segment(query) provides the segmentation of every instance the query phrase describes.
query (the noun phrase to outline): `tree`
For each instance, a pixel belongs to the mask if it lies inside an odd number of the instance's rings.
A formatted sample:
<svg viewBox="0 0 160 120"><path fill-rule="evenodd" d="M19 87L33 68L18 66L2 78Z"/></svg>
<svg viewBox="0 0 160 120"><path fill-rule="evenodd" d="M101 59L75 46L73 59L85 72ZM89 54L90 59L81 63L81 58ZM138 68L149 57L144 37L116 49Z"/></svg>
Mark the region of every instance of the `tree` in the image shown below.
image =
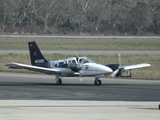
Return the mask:
<svg viewBox="0 0 160 120"><path fill-rule="evenodd" d="M143 28L147 26L147 19L148 13L147 15L148 8L147 3L143 2L139 2L136 4L137 5L133 7L130 12L132 18L131 23L133 27L134 30L135 28L135 34L140 35L142 31Z"/></svg>
<svg viewBox="0 0 160 120"><path fill-rule="evenodd" d="M137 35L156 34L160 34L160 0L0 0L1 4L0 5L0 33L10 33L14 32L23 33L53 33L68 34L66 33L73 34L75 33L80 34L82 33L87 34L111 34L115 35L119 34L128 35Z"/></svg>
<svg viewBox="0 0 160 120"><path fill-rule="evenodd" d="M36 17L42 21L44 25L44 29L43 31L45 34L48 29L48 25L50 18L51 18L54 11L54 4L58 1L54 0L35 0L35 13Z"/></svg>
<svg viewBox="0 0 160 120"><path fill-rule="evenodd" d="M149 29L149 32L153 32L157 34L160 34L160 26L159 28L160 24L160 1L158 0L155 0L151 1L148 3L150 7L149 13L150 17L150 21L151 21Z"/></svg>
<svg viewBox="0 0 160 120"><path fill-rule="evenodd" d="M0 29L3 34L4 30L8 27L6 26L9 26L10 22L9 24L9 19L11 12L12 5L10 0L0 0L0 4L1 2L0 7Z"/></svg>

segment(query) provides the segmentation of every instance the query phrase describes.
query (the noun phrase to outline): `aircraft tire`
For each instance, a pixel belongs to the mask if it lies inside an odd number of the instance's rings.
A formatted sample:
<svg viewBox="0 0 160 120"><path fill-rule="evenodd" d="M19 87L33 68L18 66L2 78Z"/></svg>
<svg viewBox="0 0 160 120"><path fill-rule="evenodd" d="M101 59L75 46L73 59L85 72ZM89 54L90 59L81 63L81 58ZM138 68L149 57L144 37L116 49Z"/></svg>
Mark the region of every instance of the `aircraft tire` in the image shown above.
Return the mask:
<svg viewBox="0 0 160 120"><path fill-rule="evenodd" d="M96 85L101 85L102 84L101 80L97 79L94 81L95 86Z"/></svg>
<svg viewBox="0 0 160 120"><path fill-rule="evenodd" d="M97 80L96 81L95 79L94 84L97 85Z"/></svg>
<svg viewBox="0 0 160 120"><path fill-rule="evenodd" d="M57 84L60 85L62 84L62 80L60 79L58 79Z"/></svg>
<svg viewBox="0 0 160 120"><path fill-rule="evenodd" d="M98 80L98 82L99 84L97 85L101 85L102 84L101 80Z"/></svg>

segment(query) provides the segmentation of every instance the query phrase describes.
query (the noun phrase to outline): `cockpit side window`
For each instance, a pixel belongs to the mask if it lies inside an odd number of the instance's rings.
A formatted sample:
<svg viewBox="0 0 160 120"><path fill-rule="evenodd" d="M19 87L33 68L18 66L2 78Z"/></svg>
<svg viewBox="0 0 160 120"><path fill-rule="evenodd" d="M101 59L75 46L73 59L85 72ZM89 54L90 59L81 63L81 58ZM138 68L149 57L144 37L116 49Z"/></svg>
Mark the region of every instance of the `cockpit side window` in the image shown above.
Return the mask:
<svg viewBox="0 0 160 120"><path fill-rule="evenodd" d="M78 61L78 58L76 58L76 61Z"/></svg>
<svg viewBox="0 0 160 120"><path fill-rule="evenodd" d="M79 63L83 62L82 61L82 59L79 59Z"/></svg>
<svg viewBox="0 0 160 120"><path fill-rule="evenodd" d="M68 58L67 61L68 64L73 63L77 63L77 59L75 58Z"/></svg>
<svg viewBox="0 0 160 120"><path fill-rule="evenodd" d="M79 58L79 63L83 63L81 62L85 63L89 63L89 61L85 58L81 58L80 60Z"/></svg>
<svg viewBox="0 0 160 120"><path fill-rule="evenodd" d="M84 60L84 63L89 63L89 61L88 60Z"/></svg>

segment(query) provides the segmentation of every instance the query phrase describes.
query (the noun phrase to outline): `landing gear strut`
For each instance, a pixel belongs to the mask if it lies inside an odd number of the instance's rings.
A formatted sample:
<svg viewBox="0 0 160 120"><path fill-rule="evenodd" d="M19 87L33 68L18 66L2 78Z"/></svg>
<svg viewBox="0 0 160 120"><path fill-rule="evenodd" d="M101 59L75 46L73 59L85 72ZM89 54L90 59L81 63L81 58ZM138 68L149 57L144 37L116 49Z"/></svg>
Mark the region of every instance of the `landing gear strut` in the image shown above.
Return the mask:
<svg viewBox="0 0 160 120"><path fill-rule="evenodd" d="M95 85L101 85L102 83L100 79L98 78L96 78L94 82Z"/></svg>
<svg viewBox="0 0 160 120"><path fill-rule="evenodd" d="M61 85L62 84L62 80L59 78L57 81L57 85Z"/></svg>

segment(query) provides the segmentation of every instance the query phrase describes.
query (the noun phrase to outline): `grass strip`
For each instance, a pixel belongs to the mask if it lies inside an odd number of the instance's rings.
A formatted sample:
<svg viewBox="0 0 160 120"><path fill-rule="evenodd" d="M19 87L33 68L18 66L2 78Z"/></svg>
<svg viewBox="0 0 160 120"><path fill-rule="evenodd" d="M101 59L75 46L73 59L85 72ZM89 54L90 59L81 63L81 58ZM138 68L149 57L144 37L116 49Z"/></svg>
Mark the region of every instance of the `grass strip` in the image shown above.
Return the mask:
<svg viewBox="0 0 160 120"><path fill-rule="evenodd" d="M147 55L149 54L140 55L136 54L138 55L122 55L121 60L121 61L123 65L129 65L141 63L147 63L151 64L151 67L144 68L138 69L132 71L132 78L145 79L151 79L160 80L160 73L159 75L160 68L159 59L160 61L160 56L154 55ZM0 61L1 59L0 66L0 71L3 72L17 72L30 73L34 73L36 72L32 72L25 70L17 70L9 69L4 65L11 62L16 62L26 64L30 64L30 56L27 54L18 54L8 53L10 54L6 54L0 55ZM117 55L90 55L86 57L88 57L95 61L96 62L101 64L118 63L118 59ZM44 54L45 58L49 60L57 60L58 58L63 59L73 56L74 57L75 55L56 54ZM80 54L79 56L81 56Z"/></svg>
<svg viewBox="0 0 160 120"><path fill-rule="evenodd" d="M35 40L40 48L42 49L49 50L160 50L160 42L159 38L149 38L145 39L141 38L136 38L138 39L132 38L127 39L125 38L107 38L109 39L103 38L95 38L91 39L81 38L77 39L79 38L31 38L7 37L0 37L0 49L23 49L28 49L28 42L33 41Z"/></svg>

